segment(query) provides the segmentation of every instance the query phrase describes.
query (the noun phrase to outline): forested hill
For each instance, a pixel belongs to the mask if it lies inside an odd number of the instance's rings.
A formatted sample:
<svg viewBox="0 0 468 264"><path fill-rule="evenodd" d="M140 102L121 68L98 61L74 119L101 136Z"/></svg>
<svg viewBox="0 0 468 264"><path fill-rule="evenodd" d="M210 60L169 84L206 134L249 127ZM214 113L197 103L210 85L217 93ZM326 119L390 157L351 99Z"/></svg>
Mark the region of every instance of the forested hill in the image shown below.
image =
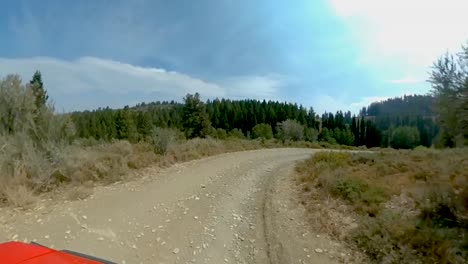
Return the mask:
<svg viewBox="0 0 468 264"><path fill-rule="evenodd" d="M374 122L378 130L382 132L382 146L392 145L392 136L397 128L405 127L408 133L413 133L418 139L420 145L427 146L431 146L435 141L435 139L439 132L439 128L436 122L436 118L434 110L435 98L430 95L404 95L406 96L393 98L378 102L371 103L367 108L365 107L361 110L360 115ZM409 132L411 127L414 132Z"/></svg>
<svg viewBox="0 0 468 264"><path fill-rule="evenodd" d="M93 111L76 112L72 115L79 137L109 140L114 139L127 139L134 142L146 139L155 127L176 129L185 132L187 137L208 136L217 138L236 137L256 138L261 137L274 137L281 138L281 128L301 130L295 134L293 138L314 141L322 141L334 144L374 147L380 146L411 147L418 145L430 146L438 130L433 121L431 112L432 98L428 96L407 96L374 103L362 110L358 117L348 112L325 113L319 116L312 108L307 109L297 104L273 101L217 99L204 102L197 95L187 95L184 103L172 102L162 102L142 103L135 106L115 110L107 108ZM294 122L283 123L288 120ZM399 137L404 139L401 143Z"/></svg>
<svg viewBox="0 0 468 264"><path fill-rule="evenodd" d="M378 102L374 102L370 104L367 108L364 107L361 111L361 115L368 116L374 116L378 117L389 116L415 116L430 117L434 116L434 111L433 107L435 102L435 98L430 95L406 95L402 97L397 97Z"/></svg>
<svg viewBox="0 0 468 264"><path fill-rule="evenodd" d="M93 137L98 139L121 138L129 138L148 135L152 127L172 128L184 130L184 104L176 102L159 102L142 103L132 107L127 106L122 109L113 110L108 108L91 111L77 112L72 113L72 118L76 123L79 137ZM229 100L225 99L202 102L197 98L197 103L203 109L202 113L205 114L210 126L216 129L222 129L229 132L235 129L239 130L245 135L250 134L254 126L258 124L266 124L271 126L274 130L277 124L288 119L295 120L302 125L313 128L318 128L317 117L312 108L308 110L296 104L270 101L244 100ZM131 135L134 131L138 135Z"/></svg>
<svg viewBox="0 0 468 264"><path fill-rule="evenodd" d="M294 131L292 138L296 140L323 141L333 144L340 144L356 146L365 145L369 147L380 146L380 132L376 130L371 121L365 121L362 117L351 116L350 112L343 113L340 111L335 114L327 113L320 118L312 108L307 109L298 104L273 101L216 99L203 102L198 95L188 95L185 99L185 103L167 102L142 103L135 106L115 110L108 108L91 111L77 112L71 113L79 137L108 140L113 139L127 139L134 142L146 139L155 127L176 129L185 132L187 137L208 136L217 138L236 137L256 138L261 137L270 138L274 136L280 139L286 137L280 133L286 126L288 130Z"/></svg>

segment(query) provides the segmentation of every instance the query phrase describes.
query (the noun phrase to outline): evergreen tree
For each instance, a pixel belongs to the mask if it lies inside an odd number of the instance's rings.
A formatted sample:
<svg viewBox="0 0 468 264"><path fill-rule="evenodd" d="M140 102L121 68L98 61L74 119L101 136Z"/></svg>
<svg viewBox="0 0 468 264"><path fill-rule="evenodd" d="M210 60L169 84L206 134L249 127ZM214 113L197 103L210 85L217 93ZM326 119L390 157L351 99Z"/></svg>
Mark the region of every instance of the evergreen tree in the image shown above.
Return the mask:
<svg viewBox="0 0 468 264"><path fill-rule="evenodd" d="M357 147L358 146L360 142L359 131L359 121L356 121L356 117L354 115L352 118L351 127L351 131L353 135L354 139L354 143Z"/></svg>
<svg viewBox="0 0 468 264"><path fill-rule="evenodd" d="M360 146L365 145L366 141L366 132L365 121L363 117L362 117L360 121L359 131L359 135L358 146Z"/></svg>
<svg viewBox="0 0 468 264"><path fill-rule="evenodd" d="M33 76L30 82L30 88L32 89L35 100L36 108L39 109L46 105L47 99L48 101L48 96L43 84L42 79L41 73L40 71L36 71Z"/></svg>
<svg viewBox="0 0 468 264"><path fill-rule="evenodd" d="M145 111L146 112L138 112L137 117L137 130L138 134L142 136L143 138L151 135L153 127L151 116L149 112Z"/></svg>
<svg viewBox="0 0 468 264"><path fill-rule="evenodd" d="M457 141L461 145L468 145L468 45L462 48L462 52L459 53L456 58L452 55L447 54L436 61L433 66L433 70L430 76L430 81L433 89L433 93L436 98L436 109L439 116L439 120L442 130L442 137L446 141L442 143L448 146L454 146Z"/></svg>
<svg viewBox="0 0 468 264"><path fill-rule="evenodd" d="M211 123L207 114L205 104L201 101L198 93L194 94L187 94L185 98L184 97L185 104L183 108L183 124L185 132L187 137L191 138L198 137L206 137L209 133L211 127Z"/></svg>

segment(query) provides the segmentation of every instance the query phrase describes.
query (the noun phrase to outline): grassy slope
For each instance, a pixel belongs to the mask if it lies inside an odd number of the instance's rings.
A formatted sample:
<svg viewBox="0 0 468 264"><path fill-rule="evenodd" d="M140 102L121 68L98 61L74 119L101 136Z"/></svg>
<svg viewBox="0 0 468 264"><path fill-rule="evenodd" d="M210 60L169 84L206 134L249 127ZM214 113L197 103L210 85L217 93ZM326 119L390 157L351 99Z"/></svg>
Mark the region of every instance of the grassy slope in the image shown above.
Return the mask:
<svg viewBox="0 0 468 264"><path fill-rule="evenodd" d="M314 228L321 228L346 240L351 244L366 252L370 259L379 263L464 263L468 257L468 149L460 149L439 151L421 148L411 151L384 151L373 153L320 153L297 165L298 183L302 193L301 198L311 214L323 220L314 220Z"/></svg>

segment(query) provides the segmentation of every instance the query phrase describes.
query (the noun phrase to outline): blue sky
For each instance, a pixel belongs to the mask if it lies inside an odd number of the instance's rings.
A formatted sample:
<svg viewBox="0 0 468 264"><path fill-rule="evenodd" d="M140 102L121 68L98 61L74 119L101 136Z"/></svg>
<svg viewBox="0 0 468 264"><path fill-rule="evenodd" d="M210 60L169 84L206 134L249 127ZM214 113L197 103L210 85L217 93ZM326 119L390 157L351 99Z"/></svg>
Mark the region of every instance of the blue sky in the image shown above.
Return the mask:
<svg viewBox="0 0 468 264"><path fill-rule="evenodd" d="M298 102L308 107L312 106L318 111L357 110L375 100L415 93L427 93L431 87L425 82L432 61L447 50L455 52L468 37L466 11L468 7L466 0L380 0L304 0L290 1L242 0L152 1L148 0L122 1L87 0L79 1L31 1L3 2L0 20L0 76L15 72L28 81L36 69L41 70L46 88L59 111L78 110L108 106L115 107L159 100L181 100L186 93L200 92L203 98L226 97L236 99L251 98Z"/></svg>

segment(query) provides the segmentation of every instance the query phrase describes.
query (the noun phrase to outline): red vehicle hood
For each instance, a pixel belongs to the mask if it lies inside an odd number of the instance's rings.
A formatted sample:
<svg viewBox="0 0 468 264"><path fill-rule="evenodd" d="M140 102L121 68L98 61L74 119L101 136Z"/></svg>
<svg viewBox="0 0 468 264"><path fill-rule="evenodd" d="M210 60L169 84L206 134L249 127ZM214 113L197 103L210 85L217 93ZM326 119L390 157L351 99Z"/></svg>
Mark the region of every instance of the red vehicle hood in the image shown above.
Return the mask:
<svg viewBox="0 0 468 264"><path fill-rule="evenodd" d="M0 244L0 262L3 264L73 264L99 264L100 262L83 258L76 256L52 249L36 245L23 243L19 242L8 242L6 243Z"/></svg>

